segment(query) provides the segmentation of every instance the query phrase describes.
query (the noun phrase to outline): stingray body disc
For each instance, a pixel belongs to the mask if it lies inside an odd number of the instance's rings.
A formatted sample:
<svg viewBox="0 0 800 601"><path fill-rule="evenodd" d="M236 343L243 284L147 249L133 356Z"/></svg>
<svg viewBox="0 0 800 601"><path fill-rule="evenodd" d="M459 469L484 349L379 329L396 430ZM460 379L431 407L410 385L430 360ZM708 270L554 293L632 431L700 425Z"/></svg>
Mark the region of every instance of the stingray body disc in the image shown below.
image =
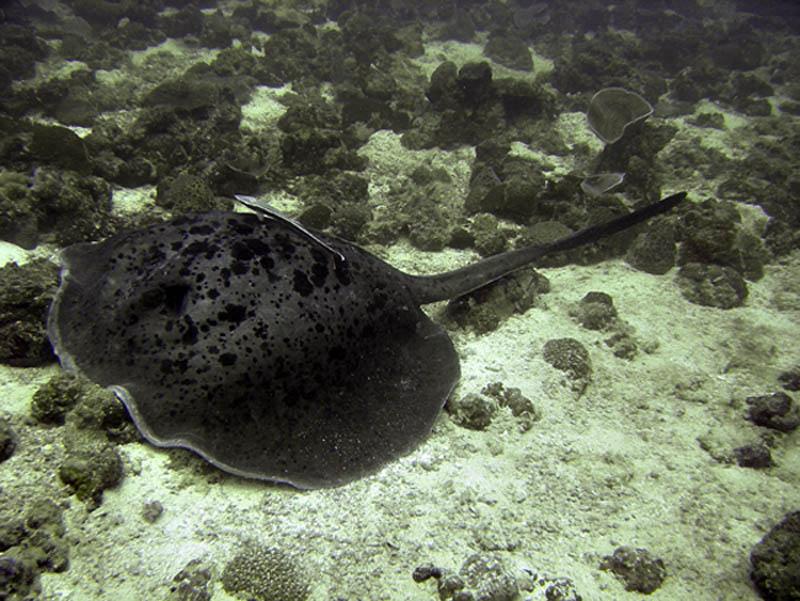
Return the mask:
<svg viewBox="0 0 800 601"><path fill-rule="evenodd" d="M52 307L47 329L64 368L80 371L99 384L112 388L126 405L141 433L155 445L190 448L223 470L248 477L285 482L304 488L338 485L374 471L392 459L413 449L427 434L459 375L458 360L448 335L419 309L402 273L363 250L337 239L323 237L326 243L347 258L343 264L319 242L286 224L250 214L218 212L184 216L165 223L115 236L99 243L74 245L63 252L62 283Z"/></svg>

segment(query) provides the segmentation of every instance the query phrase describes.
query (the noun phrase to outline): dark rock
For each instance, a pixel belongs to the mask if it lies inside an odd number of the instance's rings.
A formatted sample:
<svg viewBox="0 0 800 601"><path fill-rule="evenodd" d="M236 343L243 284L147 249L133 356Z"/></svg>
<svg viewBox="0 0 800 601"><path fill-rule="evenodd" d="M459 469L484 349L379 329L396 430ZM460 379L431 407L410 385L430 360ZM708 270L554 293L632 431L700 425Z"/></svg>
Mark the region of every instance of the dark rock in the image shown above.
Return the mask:
<svg viewBox="0 0 800 601"><path fill-rule="evenodd" d="M649 594L660 588L667 574L662 560L653 556L647 549L622 546L617 548L611 556L605 556L599 567L603 570L610 570L625 586L625 590Z"/></svg>
<svg viewBox="0 0 800 601"><path fill-rule="evenodd" d="M429 84L426 93L428 100L438 108L454 107L458 105L458 88L457 84L458 70L456 64L450 61L442 62L431 75Z"/></svg>
<svg viewBox="0 0 800 601"><path fill-rule="evenodd" d="M546 179L536 164L524 159L513 157L507 157L501 164L499 177L501 181L489 189L484 197L478 201L477 210L494 214L500 217L509 218L521 223L527 223L537 210L538 200L540 195L546 186ZM468 199L468 203L475 202Z"/></svg>
<svg viewBox="0 0 800 601"><path fill-rule="evenodd" d="M415 568L412 574L412 577L415 582L423 582L431 578L439 579L442 575L442 569L430 564L426 564Z"/></svg>
<svg viewBox="0 0 800 601"><path fill-rule="evenodd" d="M218 86L212 82L186 77L164 82L149 92L142 101L144 107L168 106L176 110L190 113L215 106L219 101L220 90Z"/></svg>
<svg viewBox="0 0 800 601"><path fill-rule="evenodd" d="M74 171L86 175L90 170L90 162L86 147L82 139L70 129L64 127L36 124L33 128L33 135L30 150L33 159L39 162Z"/></svg>
<svg viewBox="0 0 800 601"><path fill-rule="evenodd" d="M683 296L689 301L697 304L725 309L730 309L742 305L747 297L748 289L745 280L733 269L716 265L705 265L697 263L688 263L679 270L677 277L677 282Z"/></svg>
<svg viewBox="0 0 800 601"><path fill-rule="evenodd" d="M675 264L677 254L673 227L663 221L656 221L647 230L637 236L626 253L626 259L629 264L639 270L651 274L662 275L668 272Z"/></svg>
<svg viewBox="0 0 800 601"><path fill-rule="evenodd" d="M0 416L0 464L12 456L16 447L17 441L17 437L12 427L10 422L7 418Z"/></svg>
<svg viewBox="0 0 800 601"><path fill-rule="evenodd" d="M438 37L443 40L450 39L463 42L471 42L474 38L476 34L476 27L468 11L461 8L456 8L450 20L442 26Z"/></svg>
<svg viewBox="0 0 800 601"><path fill-rule="evenodd" d="M321 230L327 228L331 222L331 217L333 212L331 208L325 204L321 203L309 205L299 216L298 220L303 224L309 227Z"/></svg>
<svg viewBox="0 0 800 601"><path fill-rule="evenodd" d="M751 73L735 73L731 79L732 94L734 98L755 97L766 97L775 95L775 91L771 85L759 77Z"/></svg>
<svg viewBox="0 0 800 601"><path fill-rule="evenodd" d="M259 9L254 20L252 20L252 26L257 29L266 33L274 33L282 30L298 28L308 24L311 21L307 15L299 11L289 7L282 7L278 5L274 8ZM233 16L237 16L236 9Z"/></svg>
<svg viewBox="0 0 800 601"><path fill-rule="evenodd" d="M800 423L800 410L798 406L790 396L782 392L777 392L769 395L747 397L746 401L748 405L747 419L760 426L769 428L783 432L790 432L796 429Z"/></svg>
<svg viewBox="0 0 800 601"><path fill-rule="evenodd" d="M781 373L778 378L782 385L785 389L795 391L800 390L800 366L797 366Z"/></svg>
<svg viewBox="0 0 800 601"><path fill-rule="evenodd" d="M460 91L462 103L471 106L475 106L480 104L489 99L493 94L494 90L492 86L492 69L488 62L474 62L466 63L460 68L456 79L456 83Z"/></svg>
<svg viewBox="0 0 800 601"><path fill-rule="evenodd" d="M47 314L58 279L58 267L46 260L40 259L21 266L12 263L0 268L0 362L17 367L27 367L43 365L53 361L53 355L47 338L46 327Z"/></svg>
<svg viewBox="0 0 800 601"><path fill-rule="evenodd" d="M767 446L762 443L750 443L734 449L733 453L737 463L741 467L760 469L771 467L773 463L770 450Z"/></svg>
<svg viewBox="0 0 800 601"><path fill-rule="evenodd" d="M757 117L769 117L772 113L772 105L766 98L754 98L747 96L743 97L735 97L731 102L732 106L738 111L750 116Z"/></svg>
<svg viewBox="0 0 800 601"><path fill-rule="evenodd" d="M606 293L600 292L589 292L581 300L575 312L574 316L583 327L592 330L600 330L607 329L616 323L617 316L617 312L614 306L612 297Z"/></svg>
<svg viewBox="0 0 800 601"><path fill-rule="evenodd" d="M795 511L784 516L782 520L769 531L753 548L750 555L751 568L750 577L762 597L767 601L793 601L800 598L800 511Z"/></svg>
<svg viewBox="0 0 800 601"><path fill-rule="evenodd" d="M31 28L4 22L0 27L0 89L7 90L13 81L32 77L35 73L35 66L36 62L45 58L49 52L48 46L36 36L35 31Z"/></svg>
<svg viewBox="0 0 800 601"><path fill-rule="evenodd" d="M756 35L737 35L732 31L732 38L712 45L709 49L709 59L721 69L730 70L747 71L755 69L762 65L766 51L763 45Z"/></svg>
<svg viewBox="0 0 800 601"><path fill-rule="evenodd" d="M204 13L203 30L200 32L199 39L202 45L211 48L219 48L223 49L230 46L234 38L245 38L248 30L243 26L231 20L219 9L211 14Z"/></svg>
<svg viewBox="0 0 800 601"><path fill-rule="evenodd" d="M514 34L507 31L496 30L490 33L484 52L487 56L496 62L509 68L529 71L533 71L533 63L530 51L526 43L520 38Z"/></svg>
<svg viewBox="0 0 800 601"><path fill-rule="evenodd" d="M553 74L553 83L560 92L567 94L585 92L594 92L612 82L624 87L637 89L636 83L639 76L635 63L627 57L636 55L638 51L632 47L635 42L625 38L621 33L603 32L593 36L585 35L572 36L571 48L559 54L555 62ZM599 32L604 30L594 29Z"/></svg>
<svg viewBox="0 0 800 601"><path fill-rule="evenodd" d="M201 33L204 22L204 16L200 8L193 4L181 7L174 13L161 15L159 19L159 28L165 32L167 36L175 38L182 38L191 35L197 36Z"/></svg>
<svg viewBox="0 0 800 601"><path fill-rule="evenodd" d="M507 120L521 116L538 117L545 117L554 112L555 101L554 96L540 85L532 82L514 78L499 78L494 80L495 89L502 102Z"/></svg>

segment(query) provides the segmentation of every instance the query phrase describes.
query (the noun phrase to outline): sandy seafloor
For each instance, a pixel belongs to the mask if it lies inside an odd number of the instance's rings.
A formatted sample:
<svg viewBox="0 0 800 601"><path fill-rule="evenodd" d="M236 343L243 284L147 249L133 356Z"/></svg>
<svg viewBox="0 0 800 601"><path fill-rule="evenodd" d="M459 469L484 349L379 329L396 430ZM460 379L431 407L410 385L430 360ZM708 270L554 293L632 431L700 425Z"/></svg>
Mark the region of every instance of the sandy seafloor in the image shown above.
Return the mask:
<svg viewBox="0 0 800 601"><path fill-rule="evenodd" d="M306 491L223 476L180 459L186 452L161 450L140 442L120 446L127 474L119 487L105 492L102 505L92 512L65 491L56 474L61 445L59 430L35 426L21 430L17 453L0 467L0 487L27 495L49 491L65 511L71 565L66 573L42 575L43 598L81 601L164 599L172 577L192 559L200 559L218 575L244 541L254 540L295 553L312 586L311 600L436 600L434 581L418 584L410 577L415 567L429 562L456 571L471 553L498 554L510 569L551 577L568 577L584 600L639 599L610 574L597 568L602 558L621 544L643 547L664 561L668 577L649 599L756 600L748 578L750 548L786 513L800 507L800 432L776 437L772 450L775 467L757 470L720 462L700 446L728 450L759 439L760 431L744 419L745 397L778 391L777 374L798 364L800 332L800 256L767 265L765 278L749 283L750 295L744 307L725 311L689 303L679 292L672 272L660 277L638 272L617 259L589 267L572 266L543 270L553 287L531 310L506 320L495 332L480 336L461 330L451 330L464 372L455 395L476 392L491 381L518 388L531 399L543 417L525 434L505 408L485 432L463 429L442 413L428 441L374 475L336 489ZM371 202L379 206L382 193L399 170L429 160L446 167L465 191L473 150L416 152L403 149L394 135L379 131L361 152L370 157ZM641 350L633 360L617 359L603 341L609 334L583 329L568 313L589 290L610 293L621 318L634 328ZM583 396L575 394L560 373L543 360L541 350L546 340L564 337L579 339L590 352L594 377ZM0 368L0 390L4 411L27 416L32 393L60 368L54 365L45 369ZM381 255L408 271L436 272L476 258L468 252L424 253L401 243ZM275 119L273 91L262 89L245 112L250 127ZM116 192L119 210L146 210L152 189ZM592 138L579 114L561 116L570 136ZM715 184L697 179L671 182L671 190L712 191ZM151 525L142 518L143 503L155 500L164 506L163 516ZM214 579L213 600L232 599ZM25 252L3 245L3 257L23 258ZM442 55L464 45L442 45ZM435 318L443 307L430 308Z"/></svg>

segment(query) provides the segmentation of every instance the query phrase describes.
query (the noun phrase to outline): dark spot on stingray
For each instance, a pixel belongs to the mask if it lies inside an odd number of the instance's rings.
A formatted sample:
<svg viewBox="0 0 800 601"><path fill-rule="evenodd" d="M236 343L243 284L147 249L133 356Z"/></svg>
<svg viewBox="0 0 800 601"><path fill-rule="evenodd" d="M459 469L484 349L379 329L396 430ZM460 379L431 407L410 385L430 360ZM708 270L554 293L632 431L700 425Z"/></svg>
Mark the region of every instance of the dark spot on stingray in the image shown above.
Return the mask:
<svg viewBox="0 0 800 601"><path fill-rule="evenodd" d="M174 314L181 314L185 309L188 295L190 291L190 287L185 284L173 284L164 287L163 298L163 303L168 310Z"/></svg>
<svg viewBox="0 0 800 601"><path fill-rule="evenodd" d="M250 261L254 256L253 250L250 245L248 245L246 241L238 241L233 243L231 250L231 256L235 259L242 261Z"/></svg>
<svg viewBox="0 0 800 601"><path fill-rule="evenodd" d="M235 364L237 360L236 354L226 352L219 355L219 363L224 366L230 366Z"/></svg>
<svg viewBox="0 0 800 601"><path fill-rule="evenodd" d="M201 225L196 225L189 228L188 233L193 236L205 236L210 235L214 233L214 229L211 225L207 224L203 224Z"/></svg>
<svg viewBox="0 0 800 601"><path fill-rule="evenodd" d="M199 330L195 324L189 316L185 316L184 321L185 321L185 325L183 333L181 337L181 341L186 344L192 345L197 343L198 341Z"/></svg>
<svg viewBox="0 0 800 601"><path fill-rule="evenodd" d="M246 309L243 305L227 304L224 309L217 314L217 316L220 321L224 321L238 323L242 322L245 318L246 314Z"/></svg>
<svg viewBox="0 0 800 601"><path fill-rule="evenodd" d="M208 259L212 259L214 255L220 248L203 239L190 243L185 249L185 254L187 257L196 256L202 256Z"/></svg>
<svg viewBox="0 0 800 601"><path fill-rule="evenodd" d="M231 264L230 269L233 274L238 275L242 275L247 274L249 270L248 263L241 261L236 261Z"/></svg>
<svg viewBox="0 0 800 601"><path fill-rule="evenodd" d="M300 270L296 269L293 275L294 283L293 287L294 291L304 297L310 295L314 288L305 273Z"/></svg>
<svg viewBox="0 0 800 601"><path fill-rule="evenodd" d="M686 196L682 193L544 246L530 247L491 257L461 269L432 276L407 275L356 246L273 215L220 212L197 214L114 236L96 244L77 244L62 251L62 281L48 317L48 334L65 369L81 371L99 384L110 387L123 401L144 438L158 446L190 448L221 469L246 477L285 482L304 488L340 485L375 471L388 462L414 449L427 435L459 376L459 360L448 334L422 311L420 305L464 295L551 252L560 252L606 237L673 208ZM235 275L230 263L257 263L262 271Z"/></svg>
<svg viewBox="0 0 800 601"><path fill-rule="evenodd" d="M311 281L315 287L321 287L325 284L329 271L327 264L323 262L318 262L313 263L311 270Z"/></svg>

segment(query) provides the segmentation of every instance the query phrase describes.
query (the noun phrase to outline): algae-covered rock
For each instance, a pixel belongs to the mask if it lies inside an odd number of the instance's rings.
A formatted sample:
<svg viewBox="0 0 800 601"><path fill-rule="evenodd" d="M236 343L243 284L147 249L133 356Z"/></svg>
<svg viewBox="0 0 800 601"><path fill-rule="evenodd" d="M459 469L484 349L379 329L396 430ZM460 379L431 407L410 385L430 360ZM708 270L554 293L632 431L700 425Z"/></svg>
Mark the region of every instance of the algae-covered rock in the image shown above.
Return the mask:
<svg viewBox="0 0 800 601"><path fill-rule="evenodd" d="M800 511L795 511L785 515L753 548L750 555L751 569L750 577L763 598L770 601L792 601L800 598Z"/></svg>
<svg viewBox="0 0 800 601"><path fill-rule="evenodd" d="M11 242L27 249L35 248L38 240L38 218L34 199L30 188L28 175L11 171L0 171L0 238Z"/></svg>
<svg viewBox="0 0 800 601"><path fill-rule="evenodd" d="M58 470L59 477L80 499L86 502L90 509L99 506L102 501L102 494L105 489L114 487L120 483L124 474L122 460L114 447L99 437L75 431L68 433L65 439L65 456Z"/></svg>
<svg viewBox="0 0 800 601"><path fill-rule="evenodd" d="M40 590L38 579L38 572L34 560L20 549L15 547L0 554L0 591L3 591L3 598L12 601L20 601L27 599L35 598Z"/></svg>
<svg viewBox="0 0 800 601"><path fill-rule="evenodd" d="M499 556L475 554L466 559L459 572L467 586L473 591L475 599L491 601L514 601L519 598L519 588L515 575L505 564Z"/></svg>
<svg viewBox="0 0 800 601"><path fill-rule="evenodd" d="M74 172L47 168L38 168L34 174L32 191L43 214L39 221L41 229L53 232L56 242L63 246L75 243L102 239L112 233L111 204L111 187L106 181L98 177L80 175Z"/></svg>
<svg viewBox="0 0 800 601"><path fill-rule="evenodd" d="M698 263L688 263L679 270L676 280L679 288L683 296L692 303L724 309L729 309L741 306L748 295L748 287L741 275L732 268L716 265L706 265Z"/></svg>
<svg viewBox="0 0 800 601"><path fill-rule="evenodd" d="M0 598L16 601L38 598L33 596L39 591L39 574L44 571L59 572L66 570L69 562L69 546L65 538L66 531L62 517L63 509L48 498L36 498L32 500L25 498L0 498L0 575Z"/></svg>
<svg viewBox="0 0 800 601"><path fill-rule="evenodd" d="M138 435L121 401L109 390L96 384L84 377L70 372L59 372L44 384L34 393L31 405L31 416L40 423L60 425L66 423L80 430L86 430L96 434L103 434L110 440L124 442L136 440Z"/></svg>
<svg viewBox="0 0 800 601"><path fill-rule="evenodd" d="M666 570L662 560L653 556L647 549L622 546L617 548L611 556L606 556L600 565L601 569L610 571L625 584L625 590L649 594L660 588L666 576Z"/></svg>
<svg viewBox="0 0 800 601"><path fill-rule="evenodd" d="M77 402L67 415L66 423L78 429L90 431L97 434L104 434L109 441L124 443L139 440L140 436L123 404L115 394L108 389L100 386L85 378L81 378L82 387Z"/></svg>
<svg viewBox="0 0 800 601"><path fill-rule="evenodd" d="M0 362L17 367L26 367L43 365L53 360L53 355L46 335L46 323L47 313L57 284L58 267L43 258L21 266L12 263L0 268Z"/></svg>
<svg viewBox="0 0 800 601"><path fill-rule="evenodd" d="M498 405L497 401L486 396L473 393L469 393L464 396L448 400L447 404L447 408L454 421L460 425L467 428L477 430L484 430L490 425L493 418L497 411Z"/></svg>
<svg viewBox="0 0 800 601"><path fill-rule="evenodd" d="M539 296L548 292L550 288L547 278L532 269L522 269L449 302L446 309L447 318L453 320L458 326L471 329L480 335L495 330L506 319L515 314L523 314L534 305Z"/></svg>
<svg viewBox="0 0 800 601"><path fill-rule="evenodd" d="M511 411L513 416L518 418L520 431L528 431L541 417L540 413L529 398L523 395L520 389L515 387L506 387L500 382L494 382L487 385L481 390L481 394L494 398L502 406L508 407Z"/></svg>
<svg viewBox="0 0 800 601"><path fill-rule="evenodd" d="M181 174L169 181L160 182L157 189L156 204L165 208L176 214L191 212L204 212L214 210L228 209L223 201L218 201L214 193L204 179L198 176L189 174Z"/></svg>
<svg viewBox="0 0 800 601"><path fill-rule="evenodd" d="M256 601L302 601L307 598L309 591L307 576L298 561L282 550L257 544L249 544L225 566L222 577L223 586L227 592Z"/></svg>
<svg viewBox="0 0 800 601"><path fill-rule="evenodd" d="M37 389L33 396L31 404L31 415L36 421L47 424L64 424L66 413L74 407L83 393L86 384L84 380L75 374L66 372L60 372Z"/></svg>
<svg viewBox="0 0 800 601"><path fill-rule="evenodd" d="M209 591L209 584L211 580L212 572L210 568L204 565L202 561L198 559L193 559L173 577L169 593L166 597L165 601L209 601L213 597Z"/></svg>

